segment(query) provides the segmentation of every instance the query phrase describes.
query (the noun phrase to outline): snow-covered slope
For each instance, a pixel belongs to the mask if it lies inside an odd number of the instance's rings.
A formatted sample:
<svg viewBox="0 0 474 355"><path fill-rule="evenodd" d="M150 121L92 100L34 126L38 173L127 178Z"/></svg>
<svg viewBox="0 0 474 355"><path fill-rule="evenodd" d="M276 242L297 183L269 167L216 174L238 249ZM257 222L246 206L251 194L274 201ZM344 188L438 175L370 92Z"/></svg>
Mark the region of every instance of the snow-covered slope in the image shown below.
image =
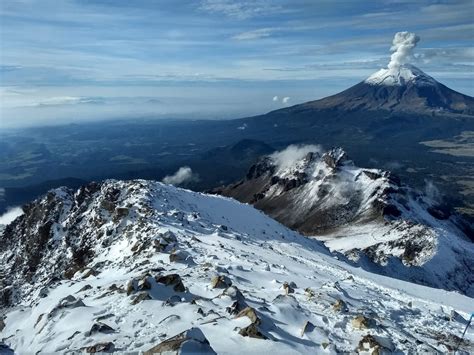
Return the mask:
<svg viewBox="0 0 474 355"><path fill-rule="evenodd" d="M0 340L19 353L99 351L146 351L155 352L180 349L183 353L196 352L281 354L367 351L408 352L446 352L456 347L473 303L472 299L457 293L428 288L372 274L350 266L330 255L318 241L298 235L251 207L226 198L195 193L154 182L140 181L107 181L102 184L91 184L75 192L64 189L56 190L25 207L25 214L8 226L0 240L0 263L2 274L2 314ZM464 351L472 350L474 338L469 332L459 348Z"/></svg>
<svg viewBox="0 0 474 355"><path fill-rule="evenodd" d="M249 203L291 228L324 241L331 250L344 253L351 260L371 270L391 276L449 290L458 290L470 296L474 296L474 245L464 234L460 218L437 205L433 200L406 186L388 172L375 169L365 169L354 166L342 149L338 148L324 153L313 146L299 147L291 146L285 150L266 157L250 168L246 178L232 185L218 189L215 192Z"/></svg>
<svg viewBox="0 0 474 355"><path fill-rule="evenodd" d="M409 83L422 86L434 86L437 84L436 80L431 77L415 66L408 64L404 64L404 65L388 68L381 69L370 76L364 82L373 85L401 86L408 85Z"/></svg>

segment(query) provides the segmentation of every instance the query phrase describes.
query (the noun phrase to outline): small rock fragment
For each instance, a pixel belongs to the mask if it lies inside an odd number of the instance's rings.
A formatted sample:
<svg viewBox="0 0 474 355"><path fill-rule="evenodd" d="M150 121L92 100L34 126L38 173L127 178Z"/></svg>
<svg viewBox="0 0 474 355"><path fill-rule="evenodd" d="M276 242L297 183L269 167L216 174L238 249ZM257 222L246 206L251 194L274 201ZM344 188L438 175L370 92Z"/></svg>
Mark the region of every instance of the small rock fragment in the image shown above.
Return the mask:
<svg viewBox="0 0 474 355"><path fill-rule="evenodd" d="M248 326L244 328L242 328L239 332L239 334L245 337L248 337L260 339L268 339L265 335L261 333L262 332L258 329L258 325L255 323L253 323Z"/></svg>
<svg viewBox="0 0 474 355"><path fill-rule="evenodd" d="M245 316L247 317L252 321L250 322L255 323L260 324L260 320L256 313L255 309L249 306L245 308L236 315L235 318L239 318Z"/></svg>
<svg viewBox="0 0 474 355"><path fill-rule="evenodd" d="M232 285L232 281L226 276L222 275L220 275L212 278L211 283L211 288L227 288L231 286Z"/></svg>
<svg viewBox="0 0 474 355"><path fill-rule="evenodd" d="M315 328L315 327L311 322L307 320L304 324L302 329L301 332L301 338L306 333L312 332Z"/></svg>
<svg viewBox="0 0 474 355"><path fill-rule="evenodd" d="M369 319L362 315L359 315L352 319L351 323L353 328L361 330L369 328Z"/></svg>
<svg viewBox="0 0 474 355"><path fill-rule="evenodd" d="M133 305L135 305L145 300L150 300L152 299L150 295L145 291L141 291L143 292L138 293L133 299L131 303Z"/></svg>
<svg viewBox="0 0 474 355"><path fill-rule="evenodd" d="M343 312L347 311L347 306L345 302L343 300L339 299L332 305L334 311L337 312Z"/></svg>
<svg viewBox="0 0 474 355"><path fill-rule="evenodd" d="M360 351L369 352L373 355L377 355L380 354L380 351L382 347L372 335L368 334L364 336L363 337L359 342L357 350Z"/></svg>
<svg viewBox="0 0 474 355"><path fill-rule="evenodd" d="M105 342L101 343L98 343L92 346L90 346L83 349L88 353L108 352L112 352L114 349L114 344L111 342Z"/></svg>
<svg viewBox="0 0 474 355"><path fill-rule="evenodd" d="M98 323L94 323L89 332L88 331L89 336L96 333L111 333L115 331L113 328L106 324L105 323L97 322Z"/></svg>
<svg viewBox="0 0 474 355"><path fill-rule="evenodd" d="M156 282L159 283L164 284L167 286L173 286L173 290L177 292L185 292L186 289L179 274L168 274L170 275L165 275L163 276L159 275L155 277Z"/></svg>
<svg viewBox="0 0 474 355"><path fill-rule="evenodd" d="M289 293L294 293L294 288L290 285L292 284L288 284L288 282L284 282L284 283L282 287L284 290L286 295L291 294Z"/></svg>

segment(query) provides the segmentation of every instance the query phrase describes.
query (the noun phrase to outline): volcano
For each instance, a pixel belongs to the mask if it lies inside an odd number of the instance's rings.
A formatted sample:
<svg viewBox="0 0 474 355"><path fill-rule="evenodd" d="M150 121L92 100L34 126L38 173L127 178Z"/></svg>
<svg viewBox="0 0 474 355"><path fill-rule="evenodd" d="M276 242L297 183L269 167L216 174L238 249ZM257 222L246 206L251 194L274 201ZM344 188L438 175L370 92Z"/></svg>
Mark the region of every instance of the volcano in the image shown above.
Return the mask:
<svg viewBox="0 0 474 355"><path fill-rule="evenodd" d="M405 64L391 68L381 69L370 76L365 80L337 94L319 100L311 101L294 107L306 109L318 109L359 110L382 110L399 112L426 113L433 114L438 113L474 115L474 98L455 91L442 84L418 68L410 64Z"/></svg>

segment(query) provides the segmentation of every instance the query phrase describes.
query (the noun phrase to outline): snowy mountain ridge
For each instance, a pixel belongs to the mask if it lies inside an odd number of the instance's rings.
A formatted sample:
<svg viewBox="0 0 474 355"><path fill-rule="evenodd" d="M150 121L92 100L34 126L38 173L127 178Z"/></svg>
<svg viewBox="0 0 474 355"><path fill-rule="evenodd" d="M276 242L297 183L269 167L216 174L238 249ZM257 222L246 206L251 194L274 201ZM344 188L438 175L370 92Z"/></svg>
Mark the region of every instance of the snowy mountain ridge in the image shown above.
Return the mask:
<svg viewBox="0 0 474 355"><path fill-rule="evenodd" d="M325 152L314 146L290 146L285 150L265 157L251 167L245 178L234 184L213 191L234 198L240 201L252 204L285 225L306 235L322 240L331 251L344 253L350 260L370 270L391 276L436 287L460 291L470 296L474 295L473 282L474 246L464 233L462 221L431 198L401 183L398 178L389 172L376 169L358 168L340 147Z"/></svg>
<svg viewBox="0 0 474 355"><path fill-rule="evenodd" d="M211 353L266 353L285 354L315 352L329 353L348 352L445 352L454 349L465 324L473 299L456 293L432 289L372 274L335 259L318 241L304 237L288 229L251 207L226 198L196 193L149 181L109 181L99 184L90 184L77 190L57 189L25 207L25 213L7 226L0 240L0 261L4 285L1 300L0 332L4 351L8 347L20 353L41 352L81 352L144 351L148 353L167 351ZM469 333L459 347L463 352L472 349L474 337Z"/></svg>

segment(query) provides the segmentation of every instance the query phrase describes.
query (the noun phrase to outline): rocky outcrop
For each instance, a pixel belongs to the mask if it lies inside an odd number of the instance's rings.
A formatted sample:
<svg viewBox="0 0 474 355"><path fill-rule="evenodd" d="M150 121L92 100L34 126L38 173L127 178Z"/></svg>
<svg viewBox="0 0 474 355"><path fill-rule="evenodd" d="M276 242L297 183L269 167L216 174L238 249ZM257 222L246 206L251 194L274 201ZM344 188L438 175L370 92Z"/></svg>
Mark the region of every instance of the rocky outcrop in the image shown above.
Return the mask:
<svg viewBox="0 0 474 355"><path fill-rule="evenodd" d="M198 354L216 354L205 336L199 328L191 328L166 340L144 352L144 355L149 355L166 353L181 354L189 354L193 353Z"/></svg>

